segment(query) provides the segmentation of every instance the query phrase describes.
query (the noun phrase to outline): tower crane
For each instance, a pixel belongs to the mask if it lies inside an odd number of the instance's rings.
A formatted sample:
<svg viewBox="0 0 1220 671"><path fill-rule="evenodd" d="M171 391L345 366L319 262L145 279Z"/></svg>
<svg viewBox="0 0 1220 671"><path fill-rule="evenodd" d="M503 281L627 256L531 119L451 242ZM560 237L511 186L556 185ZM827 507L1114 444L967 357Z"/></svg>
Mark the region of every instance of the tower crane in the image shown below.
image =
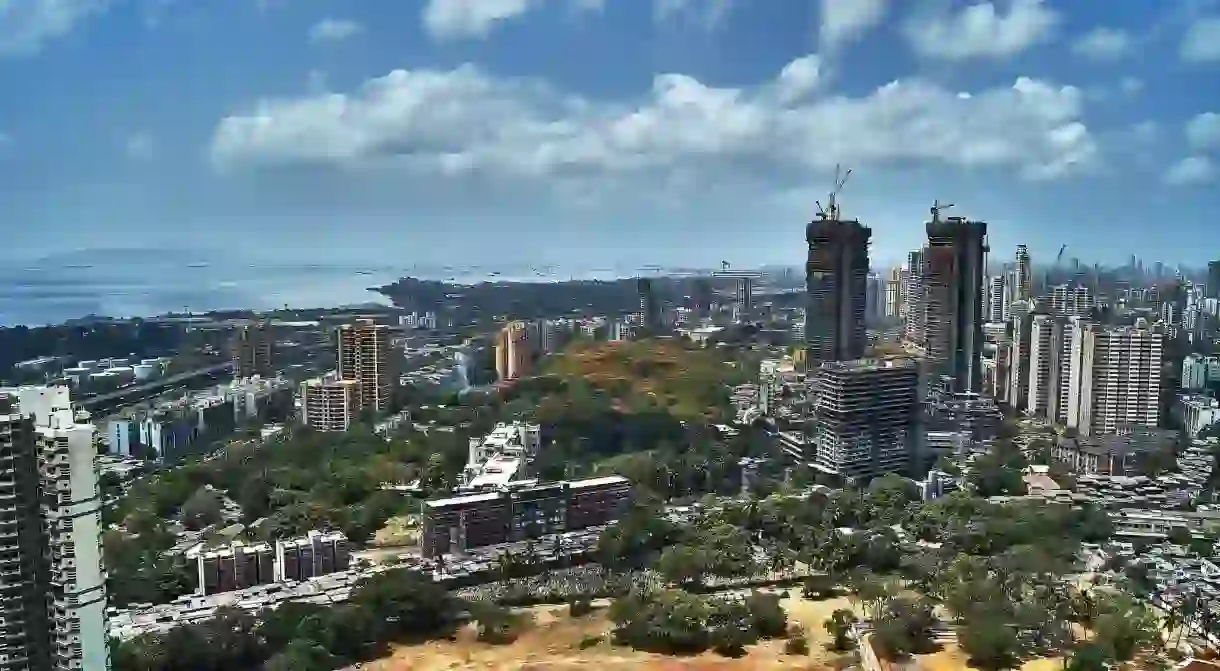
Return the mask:
<svg viewBox="0 0 1220 671"><path fill-rule="evenodd" d="M840 208L837 202L837 196L845 184L852 172L851 168L843 172L840 165L836 164L833 188L828 197L827 205L824 209L820 201L815 201L818 211L818 219L825 221L840 221Z"/></svg>
<svg viewBox="0 0 1220 671"><path fill-rule="evenodd" d="M955 206L953 203L943 203L936 199L930 209L931 217L931 223L940 223L940 213Z"/></svg>

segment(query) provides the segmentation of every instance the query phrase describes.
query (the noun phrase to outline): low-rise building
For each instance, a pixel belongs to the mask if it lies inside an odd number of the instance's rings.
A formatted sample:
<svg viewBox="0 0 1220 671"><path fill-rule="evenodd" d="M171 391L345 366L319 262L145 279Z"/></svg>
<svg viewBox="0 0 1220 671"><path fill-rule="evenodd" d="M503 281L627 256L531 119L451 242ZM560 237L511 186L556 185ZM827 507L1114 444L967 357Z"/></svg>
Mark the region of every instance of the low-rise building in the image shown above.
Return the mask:
<svg viewBox="0 0 1220 671"><path fill-rule="evenodd" d="M348 539L343 533L337 531L325 532L313 530L303 537L276 541L274 551L276 576L278 580L288 580L299 581L348 570L350 563L350 551Z"/></svg>
<svg viewBox="0 0 1220 671"><path fill-rule="evenodd" d="M528 481L496 491L468 494L424 502L421 545L423 556L432 557L449 552L464 552L472 548L509 542L609 523L624 514L630 502L630 486L627 480L618 475L569 482L539 483Z"/></svg>
<svg viewBox="0 0 1220 671"><path fill-rule="evenodd" d="M247 544L236 540L228 546L210 549L200 545L187 551L186 557L195 561L197 574L196 593L202 596L243 589L257 585L275 582L274 557L272 546L267 543Z"/></svg>
<svg viewBox="0 0 1220 671"><path fill-rule="evenodd" d="M1172 450L1177 439L1176 432L1141 428L1130 433L1087 437L1061 437L1052 448L1052 457L1075 472L1089 474L1135 476L1143 473L1146 459L1153 453Z"/></svg>

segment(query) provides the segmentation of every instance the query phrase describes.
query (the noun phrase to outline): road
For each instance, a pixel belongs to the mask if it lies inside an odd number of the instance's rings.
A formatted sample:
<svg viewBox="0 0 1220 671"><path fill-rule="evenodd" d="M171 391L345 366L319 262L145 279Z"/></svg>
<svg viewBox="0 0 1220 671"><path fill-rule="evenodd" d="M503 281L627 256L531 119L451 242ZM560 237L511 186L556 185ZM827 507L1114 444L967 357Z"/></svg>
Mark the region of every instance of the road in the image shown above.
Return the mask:
<svg viewBox="0 0 1220 671"><path fill-rule="evenodd" d="M115 401L134 396L149 395L156 390L167 388L188 380L200 377L228 371L232 369L232 362L225 362L180 373L148 382L144 384L125 387L114 391L81 400L77 405L86 410L91 410Z"/></svg>

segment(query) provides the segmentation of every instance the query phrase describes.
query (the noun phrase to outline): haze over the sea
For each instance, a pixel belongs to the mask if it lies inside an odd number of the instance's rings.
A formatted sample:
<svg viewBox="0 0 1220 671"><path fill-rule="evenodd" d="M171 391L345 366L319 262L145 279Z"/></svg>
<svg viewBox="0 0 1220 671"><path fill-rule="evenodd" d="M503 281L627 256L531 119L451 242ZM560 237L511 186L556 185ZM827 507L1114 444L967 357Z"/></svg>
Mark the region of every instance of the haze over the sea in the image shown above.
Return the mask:
<svg viewBox="0 0 1220 671"><path fill-rule="evenodd" d="M365 266L291 261L254 262L188 251L119 249L69 252L39 258L6 260L0 264L0 326L53 324L91 314L119 317L148 316L186 309L193 312L239 308L255 309L332 307L369 302L389 303L381 294L367 290L406 276L473 283L484 280L515 281L551 281L570 278L607 279L634 275L634 268L551 268L532 270L528 267L467 267L404 263L399 266Z"/></svg>

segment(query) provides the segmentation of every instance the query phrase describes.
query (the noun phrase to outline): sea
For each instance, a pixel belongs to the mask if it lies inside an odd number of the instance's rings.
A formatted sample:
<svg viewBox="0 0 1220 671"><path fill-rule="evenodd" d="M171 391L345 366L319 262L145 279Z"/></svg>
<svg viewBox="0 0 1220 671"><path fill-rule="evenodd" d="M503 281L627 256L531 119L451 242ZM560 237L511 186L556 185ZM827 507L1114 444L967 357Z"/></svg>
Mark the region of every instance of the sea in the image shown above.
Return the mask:
<svg viewBox="0 0 1220 671"><path fill-rule="evenodd" d="M623 269L489 267L465 268L419 264L370 267L345 264L209 261L192 261L180 254L138 253L128 250L118 254L96 253L38 259L32 262L0 260L0 326L55 324L89 315L120 317L150 316L172 312L196 313L224 309L316 308L375 303L388 304L388 299L371 289L407 277L464 283L487 281L558 281L572 279L609 279L632 276Z"/></svg>

